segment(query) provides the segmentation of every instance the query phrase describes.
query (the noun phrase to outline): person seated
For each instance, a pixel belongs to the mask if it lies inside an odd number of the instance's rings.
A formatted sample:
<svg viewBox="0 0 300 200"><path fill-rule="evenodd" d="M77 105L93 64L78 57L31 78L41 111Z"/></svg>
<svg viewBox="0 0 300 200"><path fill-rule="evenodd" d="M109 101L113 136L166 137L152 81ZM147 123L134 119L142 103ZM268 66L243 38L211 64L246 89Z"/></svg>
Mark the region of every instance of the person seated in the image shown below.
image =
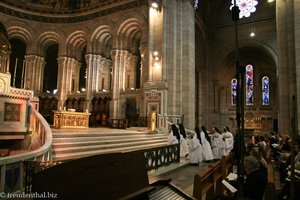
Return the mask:
<svg viewBox="0 0 300 200"><path fill-rule="evenodd" d="M247 179L243 185L243 197L247 199L256 200L260 200L263 198L265 189L267 184L267 177L264 173L260 168L260 163L258 159L256 157L252 156L248 156L244 157L244 167Z"/></svg>

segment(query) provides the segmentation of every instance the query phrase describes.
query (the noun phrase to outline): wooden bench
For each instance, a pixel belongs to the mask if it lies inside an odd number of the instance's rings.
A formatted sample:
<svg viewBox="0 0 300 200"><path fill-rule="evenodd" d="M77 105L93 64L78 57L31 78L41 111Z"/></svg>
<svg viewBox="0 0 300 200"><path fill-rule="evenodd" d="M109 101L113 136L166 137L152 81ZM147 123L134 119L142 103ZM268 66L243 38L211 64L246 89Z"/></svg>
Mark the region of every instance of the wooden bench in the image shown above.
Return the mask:
<svg viewBox="0 0 300 200"><path fill-rule="evenodd" d="M224 161L226 161L222 159L208 166L211 168L212 168L213 173L214 189L214 198L222 194L223 194L224 188L222 182L222 181L224 177Z"/></svg>
<svg viewBox="0 0 300 200"><path fill-rule="evenodd" d="M274 171L273 166L270 162L268 165L268 182L265 191L265 200L276 200L279 193L281 189L280 184L280 177L278 172Z"/></svg>
<svg viewBox="0 0 300 200"><path fill-rule="evenodd" d="M224 193L224 187L222 183L222 180L226 178L229 173L232 172L233 168L233 154L228 155L230 156L223 156L222 159L210 165L199 173L194 176L194 181L193 196L197 199L208 199L206 200L214 199L218 196Z"/></svg>
<svg viewBox="0 0 300 200"><path fill-rule="evenodd" d="M194 176L194 182L193 193L193 197L194 197L199 200L203 200L205 199L209 200L214 198L214 183L213 170L211 167L207 167L199 173Z"/></svg>

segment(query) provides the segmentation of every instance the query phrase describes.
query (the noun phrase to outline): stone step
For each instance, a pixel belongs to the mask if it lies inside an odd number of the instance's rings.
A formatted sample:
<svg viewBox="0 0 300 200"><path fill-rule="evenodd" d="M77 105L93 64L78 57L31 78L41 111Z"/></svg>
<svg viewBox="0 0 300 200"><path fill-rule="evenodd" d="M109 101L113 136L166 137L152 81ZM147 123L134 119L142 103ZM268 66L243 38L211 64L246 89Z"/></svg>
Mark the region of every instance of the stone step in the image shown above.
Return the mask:
<svg viewBox="0 0 300 200"><path fill-rule="evenodd" d="M139 141L135 142L119 143L115 143L98 145L80 146L66 147L58 148L54 148L53 153L57 154L64 153L72 153L86 151L98 150L113 149L117 148L120 149L123 147L125 148L125 147L145 145L153 144L162 143L166 145L167 143L166 141L156 140L154 141L145 141L141 142Z"/></svg>
<svg viewBox="0 0 300 200"><path fill-rule="evenodd" d="M138 135L134 136L128 135L114 135L108 136L104 135L106 136L95 136L87 137L89 136L83 137L63 137L57 138L59 137L53 138L53 143L66 142L71 141L69 142L84 141L99 141L112 140L117 140L132 139L149 139L153 138L158 139L167 139L167 136L161 135L150 136L148 135Z"/></svg>
<svg viewBox="0 0 300 200"><path fill-rule="evenodd" d="M73 153L63 153L55 154L55 152L52 156L52 159L55 161L59 161L75 159L85 157L94 155L111 153L122 152L134 151L144 149L146 149L164 146L167 144L164 141L163 143L151 144L145 145L145 144L133 146L122 147L120 148L95 150L89 151L85 151Z"/></svg>
<svg viewBox="0 0 300 200"><path fill-rule="evenodd" d="M159 142L163 142L164 140L167 144L167 139L163 138L125 138L121 140L119 139L111 139L101 140L92 140L79 141L74 138L74 140L63 142L65 141L62 141L54 142L52 145L55 149L73 147L78 147L95 146L99 146L108 145L106 146L117 144L122 144L131 143L133 144L139 142L146 142L146 141L154 143Z"/></svg>
<svg viewBox="0 0 300 200"><path fill-rule="evenodd" d="M159 133L152 134L148 132L146 128L123 129L93 128L88 129L52 129L53 137L53 143L52 158L59 161L78 158L84 157L92 155L109 153L118 152L122 152L138 150L167 145L167 134L157 134Z"/></svg>

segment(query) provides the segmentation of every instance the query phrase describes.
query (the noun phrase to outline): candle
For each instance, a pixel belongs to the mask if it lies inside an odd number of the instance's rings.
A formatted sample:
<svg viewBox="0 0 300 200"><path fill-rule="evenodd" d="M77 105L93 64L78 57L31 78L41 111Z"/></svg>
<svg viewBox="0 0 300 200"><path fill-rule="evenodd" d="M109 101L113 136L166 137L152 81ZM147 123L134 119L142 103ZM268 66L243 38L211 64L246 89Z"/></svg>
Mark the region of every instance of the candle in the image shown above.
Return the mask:
<svg viewBox="0 0 300 200"><path fill-rule="evenodd" d="M22 71L21 82L21 88L23 86L24 88L24 77L25 65L25 61L23 61Z"/></svg>
<svg viewBox="0 0 300 200"><path fill-rule="evenodd" d="M15 87L16 73L17 68L18 58L16 58L15 66L14 71L13 83L13 87Z"/></svg>
<svg viewBox="0 0 300 200"><path fill-rule="evenodd" d="M16 58L15 66L14 73L14 77L16 77L16 72L17 68L18 58Z"/></svg>
<svg viewBox="0 0 300 200"><path fill-rule="evenodd" d="M24 75L25 67L25 61L23 61L22 71L22 75L21 78L24 79Z"/></svg>

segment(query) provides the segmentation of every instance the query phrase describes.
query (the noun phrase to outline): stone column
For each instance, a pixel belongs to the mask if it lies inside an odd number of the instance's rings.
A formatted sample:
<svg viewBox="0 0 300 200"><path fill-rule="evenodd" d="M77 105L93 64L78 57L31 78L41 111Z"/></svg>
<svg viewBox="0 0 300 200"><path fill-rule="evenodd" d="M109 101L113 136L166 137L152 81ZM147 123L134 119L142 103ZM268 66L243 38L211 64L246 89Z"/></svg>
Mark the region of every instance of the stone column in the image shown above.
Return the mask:
<svg viewBox="0 0 300 200"><path fill-rule="evenodd" d="M101 64L101 55L91 54L87 54L85 58L86 58L87 68L86 90L86 107L85 109L91 110L91 105L90 103L93 97L94 92L98 92L98 70Z"/></svg>
<svg viewBox="0 0 300 200"><path fill-rule="evenodd" d="M110 103L110 117L113 118L120 118L122 115L121 103L120 96L120 91L124 91L125 89L125 62L128 56L128 51L124 50L114 50L111 52L112 58L112 99Z"/></svg>
<svg viewBox="0 0 300 200"><path fill-rule="evenodd" d="M4 73L9 72L9 66L10 56L11 52L9 50L5 50L1 49L0 56L0 73Z"/></svg>
<svg viewBox="0 0 300 200"><path fill-rule="evenodd" d="M24 68L25 66L24 84L24 88L26 89L33 90L35 94L42 92L43 88L44 72L45 62L43 57L35 55L25 55L25 59L24 61L25 63Z"/></svg>
<svg viewBox="0 0 300 200"><path fill-rule="evenodd" d="M278 75L279 101L279 106L280 110L279 117L279 129L282 134L290 134L292 130L291 127L291 121L293 117L293 98L296 94L295 65L295 48L294 43L295 39L294 30L294 17L293 2L290 0L277 0L276 3L277 34L278 54Z"/></svg>
<svg viewBox="0 0 300 200"><path fill-rule="evenodd" d="M297 82L296 81L297 90L297 106L299 106L300 104L300 1L298 0L296 0L292 3L294 3L294 22L295 28L294 26L295 34L295 63ZM297 126L298 130L297 131L299 137L300 135L300 108L297 108Z"/></svg>
<svg viewBox="0 0 300 200"><path fill-rule="evenodd" d="M74 64L79 61L77 61L73 58L67 57L60 57L56 60L58 60L58 72L57 87L58 105L58 109L61 105L61 109L62 108L66 106L64 104L67 97L67 94L71 92L72 76L72 69Z"/></svg>
<svg viewBox="0 0 300 200"><path fill-rule="evenodd" d="M78 62L74 63L72 71L72 78L71 82L72 80L72 84L74 79L73 91L72 91L72 87L71 89L71 93L72 92L76 92L80 90L79 85L80 74L81 62L76 61Z"/></svg>
<svg viewBox="0 0 300 200"><path fill-rule="evenodd" d="M103 88L106 91L110 91L111 89L111 73L112 61L108 59L104 58L102 58L101 63L101 67L100 65L99 72L98 87L99 91L103 91Z"/></svg>
<svg viewBox="0 0 300 200"><path fill-rule="evenodd" d="M141 57L141 70L140 87L142 88L144 87L144 83L148 81L149 81L149 73L148 54L147 47L140 47Z"/></svg>
<svg viewBox="0 0 300 200"><path fill-rule="evenodd" d="M130 54L129 54L126 61L125 83L125 87L128 91L129 90L132 88L136 89L136 67L138 59L138 57L134 55ZM129 76L129 80L128 78Z"/></svg>
<svg viewBox="0 0 300 200"><path fill-rule="evenodd" d="M148 53L149 57L148 58L149 66L148 71L149 69L149 80L153 82L157 82L163 79L164 79L163 74L163 61L162 57L164 52L165 45L164 47L163 40L164 35L163 30L167 27L163 27L164 15L165 13L163 9L156 9L150 6L149 11L149 36L148 49Z"/></svg>

